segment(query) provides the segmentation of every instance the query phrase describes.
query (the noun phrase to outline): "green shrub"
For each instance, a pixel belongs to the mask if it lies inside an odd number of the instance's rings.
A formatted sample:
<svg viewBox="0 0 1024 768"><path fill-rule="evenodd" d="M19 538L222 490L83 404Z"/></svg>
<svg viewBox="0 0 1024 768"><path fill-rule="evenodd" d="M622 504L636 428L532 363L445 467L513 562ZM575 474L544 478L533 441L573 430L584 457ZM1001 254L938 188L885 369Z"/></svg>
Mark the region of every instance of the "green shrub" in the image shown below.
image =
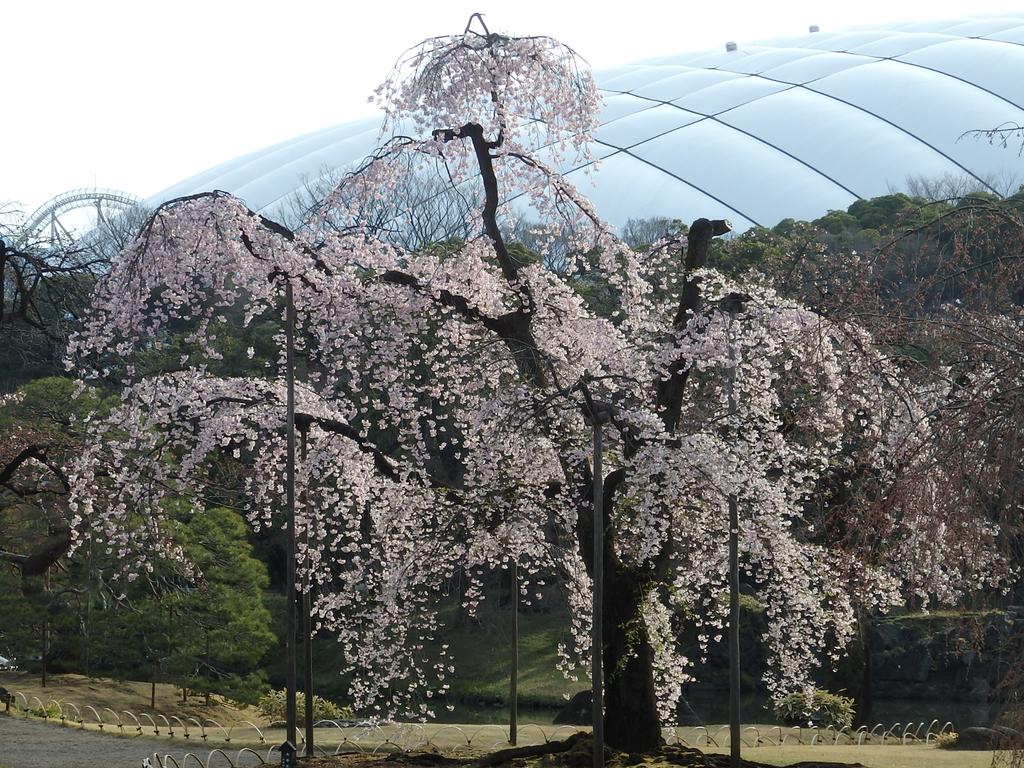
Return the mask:
<svg viewBox="0 0 1024 768"><path fill-rule="evenodd" d="M934 740L935 745L939 748L946 749L952 748L957 744L958 738L958 733L949 731L937 734Z"/></svg>
<svg viewBox="0 0 1024 768"><path fill-rule="evenodd" d="M42 707L37 706L29 708L28 714L33 717L57 719L61 718L61 711L58 705L54 703L52 703Z"/></svg>
<svg viewBox="0 0 1024 768"><path fill-rule="evenodd" d="M261 714L269 721L278 721L286 719L286 692L282 690L272 690L261 696L256 706ZM313 702L313 710L314 720L328 720L351 719L352 713L349 707L342 707L327 699L314 695ZM300 719L303 715L304 709L303 693L299 691L297 705Z"/></svg>
<svg viewBox="0 0 1024 768"><path fill-rule="evenodd" d="M819 721L822 726L837 729L852 726L854 711L854 702L852 698L833 693L820 689L814 689L810 708L807 697L802 693L790 694L775 703L773 709L775 716L788 725L804 725L811 721Z"/></svg>

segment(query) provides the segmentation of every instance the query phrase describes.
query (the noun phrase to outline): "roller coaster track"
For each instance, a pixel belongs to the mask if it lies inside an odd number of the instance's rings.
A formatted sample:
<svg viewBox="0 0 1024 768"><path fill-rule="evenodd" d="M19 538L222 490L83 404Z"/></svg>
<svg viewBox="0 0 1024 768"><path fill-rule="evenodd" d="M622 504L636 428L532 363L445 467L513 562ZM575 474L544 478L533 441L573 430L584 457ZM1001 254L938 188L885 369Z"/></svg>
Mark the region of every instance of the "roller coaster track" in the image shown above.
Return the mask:
<svg viewBox="0 0 1024 768"><path fill-rule="evenodd" d="M126 192L106 189L84 188L65 192L53 198L35 210L26 221L19 244L23 245L29 242L48 240L53 246L63 238L69 241L79 239L61 223L60 216L74 210L91 207L96 209L97 225L107 220L106 211L124 212L140 204L140 199Z"/></svg>

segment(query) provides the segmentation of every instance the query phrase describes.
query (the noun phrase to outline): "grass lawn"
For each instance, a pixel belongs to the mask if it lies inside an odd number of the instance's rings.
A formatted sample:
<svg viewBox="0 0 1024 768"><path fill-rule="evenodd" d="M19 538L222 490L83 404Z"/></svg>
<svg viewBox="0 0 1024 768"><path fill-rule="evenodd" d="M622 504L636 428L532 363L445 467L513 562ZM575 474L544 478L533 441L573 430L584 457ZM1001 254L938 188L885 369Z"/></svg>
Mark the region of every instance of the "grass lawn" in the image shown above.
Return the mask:
<svg viewBox="0 0 1024 768"><path fill-rule="evenodd" d="M440 704L436 707L438 716L450 721L499 722L506 720L511 662L511 611L506 607L498 607L498 597L489 595L475 618L468 617L453 603L443 606L440 612L445 629L437 635L448 645L448 656L456 671L447 680L451 687L448 701L456 707L450 714ZM521 720L531 720L530 708L544 708L531 716L549 723L554 711L561 708L572 694L589 687L589 672L582 670L579 682L567 680L556 668L558 643L571 644L568 615L564 608L554 607L547 611L521 610L519 617L519 667L518 690ZM345 681L337 672L342 666L338 644L332 640L314 641L313 651L317 694L345 702ZM281 653L271 671L274 679L284 679L284 659ZM427 646L435 656L441 639Z"/></svg>
<svg viewBox="0 0 1024 768"><path fill-rule="evenodd" d="M12 693L21 692L28 698L30 707L47 706L52 700L61 703L71 702L81 709L87 705L101 711L108 707L118 712L129 710L135 713L153 711L150 705L150 684L146 682L125 681L71 674L51 675L46 688L42 688L39 676L21 672L0 672L0 684ZM212 696L210 707L205 706L203 695L191 695L187 704L182 703L179 689L169 684L158 683L156 687L156 711L168 714L187 715L202 719L211 718L225 725L248 720L263 721L262 717L255 708L228 703L219 696ZM19 697L14 706L20 707L24 704Z"/></svg>
<svg viewBox="0 0 1024 768"><path fill-rule="evenodd" d="M745 759L781 766L810 761L825 761L845 763L859 763L869 768L990 768L993 762L993 753L989 751L962 751L939 749L931 745L798 746L783 745L743 748L742 755ZM709 748L706 752L729 753L727 748Z"/></svg>
<svg viewBox="0 0 1024 768"><path fill-rule="evenodd" d="M479 621L463 618L459 621L452 610L449 620L457 625L444 636L457 671L451 685L453 697L462 701L507 702L511 664L511 611L496 608L496 600L481 609ZM571 644L571 639L566 612L557 610L548 612L521 611L519 618L519 701L522 706L559 707L565 705L566 697L588 687L589 680L585 676L578 682L568 681L556 668L558 643Z"/></svg>
<svg viewBox="0 0 1024 768"><path fill-rule="evenodd" d="M388 768L403 768L403 763L418 768L434 763L418 761L415 755L406 761L399 755L388 755L392 746L397 744L411 750L437 751L458 758L450 766L466 764L487 752L508 748L507 733L499 726L433 723L426 725L389 725L376 728L317 729L316 739L319 746L331 753L339 743L358 744L365 754L349 753L335 761L324 761L318 765L348 768L379 768L364 761L371 756L384 759ZM869 768L989 768L993 763L993 752L955 751L939 749L932 745L850 745L846 746L785 744L781 746L743 747L743 758L763 764L781 766L819 762L859 765ZM611 760L612 768L676 768L680 763L667 755L655 754L638 757L618 753ZM520 745L539 744L570 737L572 728L525 726L520 731ZM254 734L244 730L235 734L231 744L232 750L246 744L262 752L268 744L280 743L284 738L283 729L264 729L265 744L255 743ZM518 768L566 768L582 764L579 759L567 760L556 755L517 761ZM224 746L220 733L211 728L208 741L202 743L200 751ZM158 737L169 745L187 745L180 733L173 739L165 733ZM130 728L126 739L119 739L111 730L105 731L111 739L133 741L134 734ZM702 750L709 753L727 754L728 748L713 747ZM373 755L375 746L388 745L381 753ZM582 749L589 754L589 742L583 742ZM95 732L91 725L86 729Z"/></svg>

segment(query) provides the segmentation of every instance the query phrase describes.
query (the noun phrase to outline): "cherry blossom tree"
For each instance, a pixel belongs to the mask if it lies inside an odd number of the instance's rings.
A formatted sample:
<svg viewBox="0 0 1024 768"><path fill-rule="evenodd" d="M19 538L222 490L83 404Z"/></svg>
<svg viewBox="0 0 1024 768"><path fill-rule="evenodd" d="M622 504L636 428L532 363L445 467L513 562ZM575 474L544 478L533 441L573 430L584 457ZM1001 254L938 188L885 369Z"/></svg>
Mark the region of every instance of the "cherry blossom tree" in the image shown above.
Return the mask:
<svg viewBox="0 0 1024 768"><path fill-rule="evenodd" d="M927 403L937 392L906 382L899 367L859 327L814 313L755 282L738 285L706 265L710 240L729 231L728 222L697 219L686 242L635 252L617 239L592 206L557 170L587 164L599 99L588 70L570 49L546 37L515 38L491 32L476 21L461 34L431 39L411 51L376 93L392 134L295 230L269 220L223 192L198 195L163 204L95 293L92 317L69 351L82 376L110 377L124 386L122 404L92 426L93 439L70 473L76 534L148 570L156 557L181 555L166 533L164 503L180 497L202 507L212 456L231 455L245 466L249 521L257 528L278 524L285 464L283 350L262 379L216 376L216 329L231 308L245 305L245 323L281 317L286 284L295 296L304 373L296 394L297 422L309 446L298 472L300 565L318 587L316 614L345 647L356 705L379 714L425 716L454 667L424 651L444 630L435 608L439 585L458 570L468 574L467 608L481 600L481 572L517 563L527 599L553 574L568 586L574 642L561 649L567 671L589 653L592 518L589 420L608 419L604 485L606 740L634 752L657 745L689 668L673 641L681 615L699 624L705 644L724 626L729 499L739 505L742 563L767 604L776 692L802 686L826 646L834 655L852 635L852 603L887 605L909 588L953 600L963 589L1000 578L992 526L974 520L954 561L927 493L909 494L887 508L847 506L847 525L888 531L867 553L839 546L810 506L850 463L895 481L929 446ZM484 190L464 244L408 251L383 238L364 219L415 173L434 171L455 191L474 183ZM567 231L580 264L573 280L554 274L504 239L518 213L564 244ZM193 345L173 370L149 371L137 363L139 351L167 345L174 333ZM613 306L595 307L584 300L585 284L601 283Z"/></svg>

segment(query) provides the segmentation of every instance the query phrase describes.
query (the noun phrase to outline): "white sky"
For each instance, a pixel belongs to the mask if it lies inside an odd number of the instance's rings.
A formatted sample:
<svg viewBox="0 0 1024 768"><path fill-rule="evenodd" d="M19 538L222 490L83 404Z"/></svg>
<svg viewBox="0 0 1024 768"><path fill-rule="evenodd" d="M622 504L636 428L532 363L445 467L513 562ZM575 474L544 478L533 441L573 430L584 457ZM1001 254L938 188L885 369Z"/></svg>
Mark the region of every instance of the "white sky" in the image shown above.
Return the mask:
<svg viewBox="0 0 1024 768"><path fill-rule="evenodd" d="M614 2L563 0L367 0L357 3L320 0L173 0L0 0L0 203L17 201L26 213L54 195L73 188L97 186L124 190L145 197L220 162L290 137L372 113L366 99L404 50L428 36L462 31L471 12L482 11L491 29L517 34L548 34L572 46L597 69L653 56L724 46L726 41L749 42L777 35L803 34L811 23L826 31L867 24L1020 11L1020 0L887 0L805 0L690 2L683 0L621 0Z"/></svg>

